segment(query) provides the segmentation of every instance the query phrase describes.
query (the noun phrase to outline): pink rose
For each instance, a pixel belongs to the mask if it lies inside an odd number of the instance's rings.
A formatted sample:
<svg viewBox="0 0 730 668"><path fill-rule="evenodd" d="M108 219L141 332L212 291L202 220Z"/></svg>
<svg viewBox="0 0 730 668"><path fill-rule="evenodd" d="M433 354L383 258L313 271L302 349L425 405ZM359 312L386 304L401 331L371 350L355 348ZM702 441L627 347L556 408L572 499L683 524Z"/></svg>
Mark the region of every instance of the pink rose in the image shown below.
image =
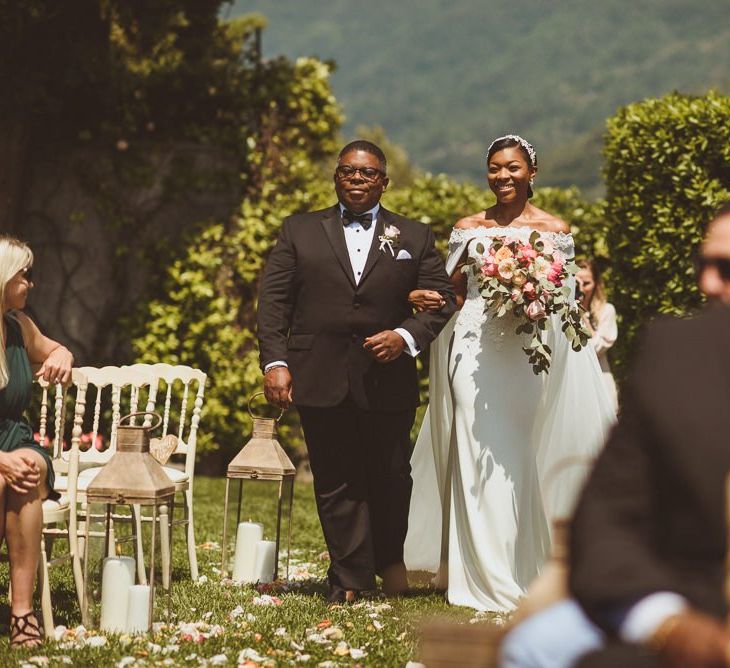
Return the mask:
<svg viewBox="0 0 730 668"><path fill-rule="evenodd" d="M510 293L510 297L513 302L518 303L522 300L522 291L518 288L513 288Z"/></svg>
<svg viewBox="0 0 730 668"><path fill-rule="evenodd" d="M520 246L519 249L523 257L529 260L534 260L537 256L537 252L529 245Z"/></svg>
<svg viewBox="0 0 730 668"><path fill-rule="evenodd" d="M563 271L563 263L559 261L554 261L551 265L547 278L550 282L559 287L562 283L560 279Z"/></svg>
<svg viewBox="0 0 730 668"><path fill-rule="evenodd" d="M526 310L526 314L530 319L535 320L542 319L545 315L545 311L544 306L540 300L535 300L529 304Z"/></svg>
<svg viewBox="0 0 730 668"><path fill-rule="evenodd" d="M482 274L487 277L495 277L498 273L498 264L491 262L489 262L482 265L481 270Z"/></svg>
<svg viewBox="0 0 730 668"><path fill-rule="evenodd" d="M529 299L535 299L536 295L536 290L534 284L528 280L522 287L523 294Z"/></svg>

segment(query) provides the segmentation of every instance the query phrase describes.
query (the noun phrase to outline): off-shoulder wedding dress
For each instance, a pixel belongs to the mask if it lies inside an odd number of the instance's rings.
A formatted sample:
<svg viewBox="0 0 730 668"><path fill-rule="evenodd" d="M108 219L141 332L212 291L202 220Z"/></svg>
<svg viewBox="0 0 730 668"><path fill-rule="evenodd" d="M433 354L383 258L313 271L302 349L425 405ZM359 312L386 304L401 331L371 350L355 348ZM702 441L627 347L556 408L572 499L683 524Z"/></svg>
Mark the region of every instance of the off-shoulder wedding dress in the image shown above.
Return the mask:
<svg viewBox="0 0 730 668"><path fill-rule="evenodd" d="M448 602L491 611L513 611L550 550L549 520L569 516L589 468L616 416L605 386L595 353L590 346L576 353L561 332L554 315L546 337L553 354L549 373L535 376L523 350L524 336L515 334L516 322L511 316L498 319L486 315L476 280L469 274L465 303L431 347L429 403L411 460L414 484L405 550L408 570L438 572L437 580L448 588ZM465 251L474 256L477 240L487 246L496 235L527 241L533 230L527 227L453 229L446 268L451 274ZM572 235L559 233L543 233L567 258L575 255Z"/></svg>

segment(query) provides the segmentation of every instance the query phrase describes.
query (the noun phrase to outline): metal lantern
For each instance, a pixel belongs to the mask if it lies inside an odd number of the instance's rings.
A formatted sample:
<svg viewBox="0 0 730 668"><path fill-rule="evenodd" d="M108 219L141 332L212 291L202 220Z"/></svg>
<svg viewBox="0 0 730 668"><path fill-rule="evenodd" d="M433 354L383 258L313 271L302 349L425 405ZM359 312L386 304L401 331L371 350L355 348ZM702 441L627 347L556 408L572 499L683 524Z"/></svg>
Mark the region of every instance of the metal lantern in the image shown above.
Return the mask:
<svg viewBox="0 0 730 668"><path fill-rule="evenodd" d="M90 483L86 491L87 509L84 531L84 577L85 585L81 619L87 627L98 627L108 631L136 633L148 631L155 620L155 609L161 609L169 616L171 597L169 522L174 498L174 485L161 466L150 453L149 433L162 422L159 414L138 412L120 418L116 433L116 451ZM146 535L142 533L141 506L152 507L152 520L150 530ZM157 593L155 574L158 569L162 572L161 583L167 599L164 605L155 605ZM103 522L103 531L90 533L90 524L99 521ZM103 546L91 545L90 536L103 537ZM129 514L118 514L115 508L121 505L129 506ZM137 426L133 418L140 415L146 416L144 424ZM134 548L132 556L124 556L124 549L131 544ZM149 576L144 572L145 553L149 561ZM129 535L122 535L122 526L128 526ZM152 417L156 418L155 424L150 424Z"/></svg>
<svg viewBox="0 0 730 668"><path fill-rule="evenodd" d="M291 525L295 468L277 439L277 424L283 413L276 418L265 418L254 415L251 408L252 401L264 393L256 393L248 401L248 409L253 421L252 437L230 463L227 470L226 481L222 551L222 573L225 578L230 573L233 579L250 583L275 581L279 579L279 567L282 531L282 516L286 523L284 533L286 537L285 580L289 579L289 558L291 546ZM254 483L260 492L276 493L276 507L275 518L263 510L261 503L256 508L256 503L261 498L252 493ZM232 509L231 498L231 486L238 482L238 493L235 514ZM230 530L232 524L235 528L235 549L228 542L234 540ZM249 521L241 522L242 513ZM246 483L246 493L244 499L244 483Z"/></svg>

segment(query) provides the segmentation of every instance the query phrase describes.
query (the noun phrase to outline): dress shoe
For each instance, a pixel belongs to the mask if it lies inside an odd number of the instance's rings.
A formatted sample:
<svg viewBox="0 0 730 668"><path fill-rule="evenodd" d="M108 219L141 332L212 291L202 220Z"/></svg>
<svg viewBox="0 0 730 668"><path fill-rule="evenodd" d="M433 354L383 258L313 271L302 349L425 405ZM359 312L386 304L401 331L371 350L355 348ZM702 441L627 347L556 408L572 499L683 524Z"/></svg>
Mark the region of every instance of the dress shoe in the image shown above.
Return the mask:
<svg viewBox="0 0 730 668"><path fill-rule="evenodd" d="M330 586L330 590L327 599L328 603L333 604L351 604L355 602L359 599L359 593L355 590L347 590L338 586Z"/></svg>

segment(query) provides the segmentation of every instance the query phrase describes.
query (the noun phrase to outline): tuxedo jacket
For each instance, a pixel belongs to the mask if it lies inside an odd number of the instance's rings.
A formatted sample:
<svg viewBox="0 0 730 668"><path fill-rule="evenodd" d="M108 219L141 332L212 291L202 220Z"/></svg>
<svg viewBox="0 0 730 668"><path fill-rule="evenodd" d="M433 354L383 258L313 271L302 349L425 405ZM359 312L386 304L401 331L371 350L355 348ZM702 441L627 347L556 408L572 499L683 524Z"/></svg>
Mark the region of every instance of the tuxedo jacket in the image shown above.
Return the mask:
<svg viewBox="0 0 730 668"><path fill-rule="evenodd" d="M283 222L278 240L267 261L259 291L258 314L258 335L261 367L275 360L285 360L291 371L294 403L301 406L328 407L339 404L349 394L361 408L373 410L404 410L418 406L419 394L415 359L404 352L395 361L383 364L376 362L363 347L365 338L381 331L403 327L412 335L419 349L424 350L437 335L455 310L454 292L442 259L435 248L433 232L428 225L399 216L381 207L377 216L373 240L360 281L356 284L346 245L339 204L323 210L291 216ZM409 292L417 288L436 290L446 299L446 305L439 313L414 313L407 299ZM387 226L395 226L400 232L393 255L387 247L381 250L378 238ZM400 251L407 251L411 259L395 259Z"/></svg>
<svg viewBox="0 0 730 668"><path fill-rule="evenodd" d="M620 418L584 490L572 525L570 585L574 594L590 617L607 631L615 631L628 609L646 595L663 591L679 592L696 608L720 618L726 614L723 566L727 549L726 478L730 470L730 306L709 307L694 319L660 321L652 328L634 369Z"/></svg>

